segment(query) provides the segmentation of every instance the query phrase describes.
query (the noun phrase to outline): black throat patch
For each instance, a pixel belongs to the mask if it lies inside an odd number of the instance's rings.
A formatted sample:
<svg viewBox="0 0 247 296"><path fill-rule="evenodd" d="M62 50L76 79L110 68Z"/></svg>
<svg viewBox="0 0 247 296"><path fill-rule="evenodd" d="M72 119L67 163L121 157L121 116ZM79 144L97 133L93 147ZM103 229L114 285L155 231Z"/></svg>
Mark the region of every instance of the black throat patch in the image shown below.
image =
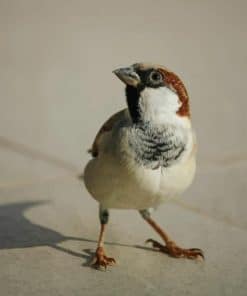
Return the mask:
<svg viewBox="0 0 247 296"><path fill-rule="evenodd" d="M137 123L140 119L139 100L141 89L128 85L126 87L126 96L128 107L133 123Z"/></svg>

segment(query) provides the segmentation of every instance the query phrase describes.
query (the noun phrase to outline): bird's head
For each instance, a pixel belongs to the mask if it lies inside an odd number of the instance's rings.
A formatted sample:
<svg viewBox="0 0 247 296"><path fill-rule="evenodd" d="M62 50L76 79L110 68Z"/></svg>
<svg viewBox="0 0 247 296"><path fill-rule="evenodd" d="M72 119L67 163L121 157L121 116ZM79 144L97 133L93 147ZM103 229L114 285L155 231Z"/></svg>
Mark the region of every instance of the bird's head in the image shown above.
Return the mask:
<svg viewBox="0 0 247 296"><path fill-rule="evenodd" d="M153 123L161 124L170 120L174 120L179 119L188 121L190 117L189 100L188 94L184 85L178 76L162 66L141 63L137 63L128 67L120 68L113 71L114 74L122 81L126 84L126 94L129 111L133 121L136 123L142 121L149 121Z"/></svg>

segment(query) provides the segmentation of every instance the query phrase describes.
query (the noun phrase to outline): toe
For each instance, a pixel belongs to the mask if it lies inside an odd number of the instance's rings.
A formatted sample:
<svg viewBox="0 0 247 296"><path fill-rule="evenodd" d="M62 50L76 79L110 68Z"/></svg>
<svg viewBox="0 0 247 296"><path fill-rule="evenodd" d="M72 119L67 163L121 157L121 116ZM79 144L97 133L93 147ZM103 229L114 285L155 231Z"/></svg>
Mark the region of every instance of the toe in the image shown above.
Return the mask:
<svg viewBox="0 0 247 296"><path fill-rule="evenodd" d="M116 260L113 258L108 258L108 261L113 264L116 264Z"/></svg>
<svg viewBox="0 0 247 296"><path fill-rule="evenodd" d="M113 258L109 257L105 257L105 262L106 260L107 265L111 265L112 266L116 264L116 260Z"/></svg>
<svg viewBox="0 0 247 296"><path fill-rule="evenodd" d="M149 239L145 242L147 243L151 243L152 247L160 251L161 252L165 253L172 257L177 258L182 258L195 259L202 258L203 260L205 259L203 251L201 249L197 248L184 249L179 247L173 242L172 241L167 244L168 245L163 245L156 241L152 239Z"/></svg>
<svg viewBox="0 0 247 296"><path fill-rule="evenodd" d="M164 248L164 245L163 245L156 241L152 239L147 239L145 243L151 243L152 247L155 248L160 249L160 250Z"/></svg>
<svg viewBox="0 0 247 296"><path fill-rule="evenodd" d="M180 250L182 257L184 257L190 259L195 259L202 258L204 260L205 258L202 250L196 248L193 248L189 249L180 249Z"/></svg>
<svg viewBox="0 0 247 296"><path fill-rule="evenodd" d="M203 251L201 249L193 248L194 249L189 249L189 250L194 257L195 258L201 257L204 261L205 259L205 257Z"/></svg>

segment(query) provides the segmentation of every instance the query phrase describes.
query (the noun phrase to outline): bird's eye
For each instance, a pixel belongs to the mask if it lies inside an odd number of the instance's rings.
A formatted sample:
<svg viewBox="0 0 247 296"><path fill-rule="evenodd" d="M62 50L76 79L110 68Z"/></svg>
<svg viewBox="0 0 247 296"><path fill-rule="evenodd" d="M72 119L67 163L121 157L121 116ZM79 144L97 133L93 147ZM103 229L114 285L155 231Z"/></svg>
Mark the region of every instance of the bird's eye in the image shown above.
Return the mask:
<svg viewBox="0 0 247 296"><path fill-rule="evenodd" d="M154 72L151 72L149 77L151 82L156 83L158 83L162 81L163 79L162 75L161 73L157 71L152 71Z"/></svg>

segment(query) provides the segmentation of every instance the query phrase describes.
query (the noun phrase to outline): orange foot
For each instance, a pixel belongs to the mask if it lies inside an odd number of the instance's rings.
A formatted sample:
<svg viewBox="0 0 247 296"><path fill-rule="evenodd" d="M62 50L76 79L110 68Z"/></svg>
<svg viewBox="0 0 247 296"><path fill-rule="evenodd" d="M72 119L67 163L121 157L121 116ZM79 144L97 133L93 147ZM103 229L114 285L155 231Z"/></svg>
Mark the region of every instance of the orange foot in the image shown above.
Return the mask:
<svg viewBox="0 0 247 296"><path fill-rule="evenodd" d="M200 258L205 259L204 256L203 251L197 248L185 249L183 249L179 247L173 242L171 242L165 246L156 241L152 239L149 239L145 242L147 243L151 243L153 247L153 248L157 249L162 252L167 254L172 257L179 258L197 259Z"/></svg>
<svg viewBox="0 0 247 296"><path fill-rule="evenodd" d="M106 270L107 266L111 266L115 264L116 262L114 258L107 257L105 254L104 249L103 247L98 247L96 251L94 261L93 259L92 266L93 266L97 269L100 269L100 267L104 267Z"/></svg>

